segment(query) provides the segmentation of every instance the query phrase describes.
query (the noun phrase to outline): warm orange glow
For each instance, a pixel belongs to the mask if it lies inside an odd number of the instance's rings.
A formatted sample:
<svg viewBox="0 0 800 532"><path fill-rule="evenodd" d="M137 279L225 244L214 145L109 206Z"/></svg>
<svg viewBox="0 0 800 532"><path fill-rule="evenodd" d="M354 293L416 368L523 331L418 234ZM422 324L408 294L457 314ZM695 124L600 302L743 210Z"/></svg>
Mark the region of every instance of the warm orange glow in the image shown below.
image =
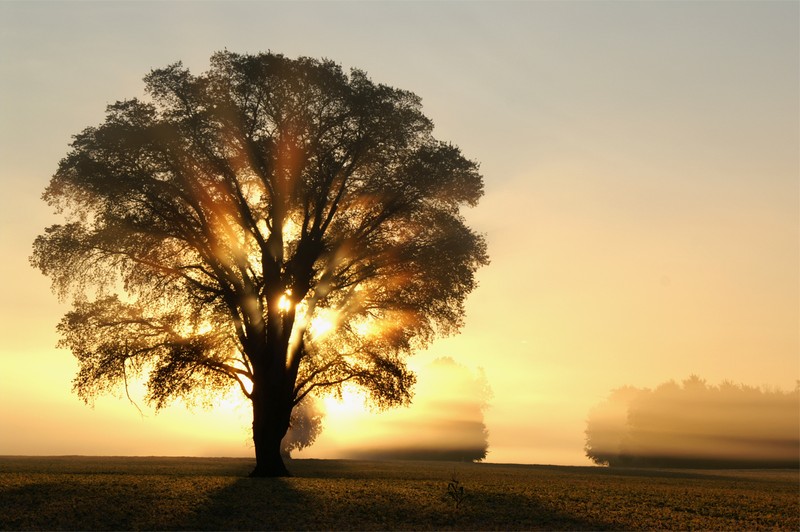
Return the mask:
<svg viewBox="0 0 800 532"><path fill-rule="evenodd" d="M483 419L482 406L491 393L480 384L482 373L458 365L449 358L419 367L414 399L410 405L382 411L372 409L365 394L353 385L347 384L343 386L341 399L335 396L324 397L322 401L326 412L325 429L312 449L300 453L297 457L353 458L368 450L379 451L411 449L425 447L442 450L461 445L480 447L480 430L475 428Z"/></svg>
<svg viewBox="0 0 800 532"><path fill-rule="evenodd" d="M328 309L322 309L317 311L316 316L311 320L310 331L314 338L322 338L334 330L337 324L338 318L338 313Z"/></svg>
<svg viewBox="0 0 800 532"><path fill-rule="evenodd" d="M363 320L357 322L353 324L353 330L360 336L364 337L368 336L374 332L374 325L368 320Z"/></svg>
<svg viewBox="0 0 800 532"><path fill-rule="evenodd" d="M350 422L356 421L366 415L369 411L366 405L366 397L355 386L343 385L341 397L331 396L326 396L323 400L326 413L330 419L335 419L337 425L341 422L346 423L351 429ZM350 434L350 438L357 438L358 434Z"/></svg>
<svg viewBox="0 0 800 532"><path fill-rule="evenodd" d="M6 280L0 307L0 454L111 454L253 456L247 404L241 421L218 409L185 408L181 401L155 415L145 402L143 386L132 382L129 388L144 417L123 397L105 396L89 409L70 391L77 364L69 351L57 348L56 326L69 307L52 296L49 280L28 265L32 237L57 220L39 195L66 153L70 133L99 120L105 102L141 94L144 70L183 58L195 73L207 69L208 26L234 51L256 51L265 46L253 29L270 34L270 48L289 54L325 55L347 66L364 67L375 80L415 91L442 138L450 139L482 164L487 192L478 207L464 212L472 228L487 235L492 264L478 272L480 285L466 302L466 322L460 334L438 339L409 360L420 373L413 406L379 414L360 412L356 393L323 400L328 412L321 437L299 456L332 457L354 439L369 442L430 401L452 398L451 379L432 383L425 364L446 355L471 368L484 367L495 396L485 416L490 438L489 461L590 465L584 453L587 414L614 389L627 385L648 388L695 373L713 383L730 381L792 390L800 377L798 207L797 2L647 3L601 2L565 6L557 2L414 3L399 20L393 3L324 3L313 7L254 2L245 9L199 6L182 24L180 50L204 50L181 58L171 25L152 27L153 38L142 43L140 26L158 10L174 16L170 3L113 5L94 14L91 3L55 4L44 10L31 1L0 4L4 56L0 93L7 102L0 125L5 150L0 168L0 248ZM249 313L266 303L297 314L294 327L333 350L339 340L355 353L359 335L369 330L357 308L324 309L294 295L247 302ZM303 219L290 211L281 226L257 222L262 236L281 230L286 244L295 241ZM117 47L85 46L110 26L127 56L120 62ZM266 200L266 189L253 179L242 192L251 204ZM260 274L260 252L251 237L239 249ZM354 211L373 209L379 197L354 197ZM401 320L392 318L369 325L382 336ZM358 302L369 298L369 283L352 289ZM444 32L453 41L425 55ZM421 37L410 47L405 40L411 30ZM628 411L621 407L609 414L614 421ZM302 25L282 24L291 17L305 20ZM242 151L231 136L229 153ZM380 38L362 32L365 21ZM331 253L348 256L345 244ZM116 26L120 8L127 22Z"/></svg>
<svg viewBox="0 0 800 532"><path fill-rule="evenodd" d="M286 312L291 309L292 303L289 297L291 294L291 290L287 290L287 292L282 295L278 303L278 307L281 312Z"/></svg>

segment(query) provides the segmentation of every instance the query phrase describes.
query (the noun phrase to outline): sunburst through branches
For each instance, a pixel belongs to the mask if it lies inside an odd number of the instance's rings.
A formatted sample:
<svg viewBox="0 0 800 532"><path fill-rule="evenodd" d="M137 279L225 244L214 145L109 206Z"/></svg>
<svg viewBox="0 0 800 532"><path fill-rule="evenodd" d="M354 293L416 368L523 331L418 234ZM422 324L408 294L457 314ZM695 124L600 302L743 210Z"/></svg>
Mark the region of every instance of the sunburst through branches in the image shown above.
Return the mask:
<svg viewBox="0 0 800 532"><path fill-rule="evenodd" d="M269 54L243 55L222 51L212 57L209 72L194 76L179 63L151 71L145 78L147 97L110 104L105 121L76 135L71 150L61 162L43 197L66 218L35 240L32 263L52 279L55 292L76 302L59 327L63 346L71 349L81 364L74 388L86 400L126 381L131 372L147 376L148 398L158 407L175 398L228 387L233 381L251 402L258 476L287 474L277 450L294 408L309 395L339 390L346 383L362 386L377 405L389 406L408 402L414 378L404 359L438 335L456 332L462 324L465 297L475 286L475 270L488 262L484 238L466 226L459 209L476 204L483 191L477 163L466 159L457 147L433 138L431 121L422 114L420 99L412 93L372 82L362 70L346 73L334 62Z"/></svg>

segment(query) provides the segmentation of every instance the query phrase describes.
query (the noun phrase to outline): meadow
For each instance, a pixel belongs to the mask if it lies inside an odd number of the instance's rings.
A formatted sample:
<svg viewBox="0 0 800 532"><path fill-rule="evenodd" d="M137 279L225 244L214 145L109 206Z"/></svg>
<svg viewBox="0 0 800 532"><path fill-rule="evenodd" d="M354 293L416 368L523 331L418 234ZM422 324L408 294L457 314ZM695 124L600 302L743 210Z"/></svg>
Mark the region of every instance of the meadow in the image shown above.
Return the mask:
<svg viewBox="0 0 800 532"><path fill-rule="evenodd" d="M557 529L800 530L800 473L796 470L669 470L482 464L447 462L374 462L335 460L295 460L288 464L295 477L278 479L253 479L245 477L254 464L250 459L208 458L49 457L0 457L0 529L9 530L121 530L254 530L333 530L552 530Z"/></svg>

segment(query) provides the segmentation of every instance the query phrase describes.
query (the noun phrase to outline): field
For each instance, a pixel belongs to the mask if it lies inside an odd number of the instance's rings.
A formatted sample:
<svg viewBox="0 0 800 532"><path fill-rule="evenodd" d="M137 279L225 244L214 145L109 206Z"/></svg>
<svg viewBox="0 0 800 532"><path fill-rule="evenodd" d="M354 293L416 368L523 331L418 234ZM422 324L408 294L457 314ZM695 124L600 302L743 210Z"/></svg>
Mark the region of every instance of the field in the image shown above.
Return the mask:
<svg viewBox="0 0 800 532"><path fill-rule="evenodd" d="M284 479L246 479L253 462L247 459L199 458L0 457L0 529L139 529L202 530L261 529L456 530L563 529L692 529L717 530L800 529L800 473L796 470L650 470L425 462L370 462L323 460L295 460L288 465L296 476ZM459 481L455 488L463 487L465 496L456 507L456 498L447 494L452 477Z"/></svg>

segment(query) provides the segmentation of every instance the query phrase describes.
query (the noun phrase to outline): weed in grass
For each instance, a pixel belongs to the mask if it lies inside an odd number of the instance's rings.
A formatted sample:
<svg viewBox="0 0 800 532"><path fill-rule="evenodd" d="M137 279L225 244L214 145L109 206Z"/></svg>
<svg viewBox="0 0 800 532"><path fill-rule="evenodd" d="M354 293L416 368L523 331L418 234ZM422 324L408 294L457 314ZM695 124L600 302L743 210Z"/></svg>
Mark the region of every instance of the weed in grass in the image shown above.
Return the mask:
<svg viewBox="0 0 800 532"><path fill-rule="evenodd" d="M457 511L467 496L464 486L459 481L454 473L452 476L447 488L447 496L453 500L454 507Z"/></svg>

